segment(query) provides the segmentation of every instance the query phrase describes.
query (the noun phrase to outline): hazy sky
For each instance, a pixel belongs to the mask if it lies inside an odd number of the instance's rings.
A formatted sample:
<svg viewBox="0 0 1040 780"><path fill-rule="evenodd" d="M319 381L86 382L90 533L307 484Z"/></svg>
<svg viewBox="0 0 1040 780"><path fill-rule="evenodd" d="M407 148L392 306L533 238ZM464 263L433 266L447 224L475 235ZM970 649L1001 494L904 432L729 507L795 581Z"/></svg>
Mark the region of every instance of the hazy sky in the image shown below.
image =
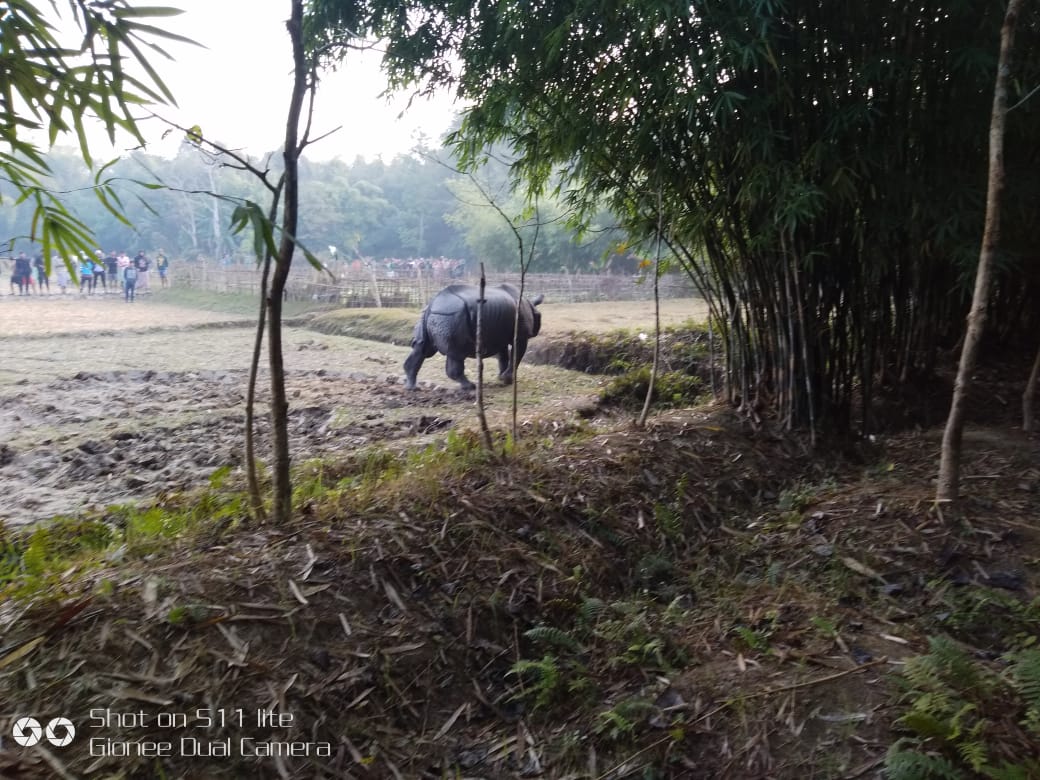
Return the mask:
<svg viewBox="0 0 1040 780"><path fill-rule="evenodd" d="M291 55L289 39L284 24L290 9L289 0L147 0L147 4L178 7L186 13L158 24L196 41L207 48L163 44L176 59L173 63L153 54L149 59L177 98L178 109L160 109L156 112L186 126L199 125L206 136L257 155L280 148L291 85ZM406 109L408 95L400 95L389 101L379 96L386 86L375 53L354 53L338 71L325 76L318 90L313 137L341 127L338 131L308 149L307 155L313 159L340 157L349 162L357 156L390 158L413 147L420 131L435 145L448 128L458 107L449 94L430 101L417 99ZM175 149L176 137L159 144L162 127L152 122L143 127L155 153Z"/></svg>

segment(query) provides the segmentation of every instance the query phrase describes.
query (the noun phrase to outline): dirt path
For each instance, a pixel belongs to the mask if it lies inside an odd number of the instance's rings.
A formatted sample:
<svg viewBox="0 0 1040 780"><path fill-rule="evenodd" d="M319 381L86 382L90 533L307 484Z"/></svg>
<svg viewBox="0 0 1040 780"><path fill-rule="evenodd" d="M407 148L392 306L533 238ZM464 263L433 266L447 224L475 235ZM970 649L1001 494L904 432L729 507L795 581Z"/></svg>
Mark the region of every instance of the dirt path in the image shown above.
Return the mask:
<svg viewBox="0 0 1040 780"><path fill-rule="evenodd" d="M220 465L241 463L246 377L254 333L250 320L158 304L146 298L131 306L113 296L102 299L0 299L0 333L4 334L4 356L0 368L0 489L6 499L0 505L0 521L16 525L201 484ZM429 360L419 377L423 386L418 392L405 391L400 376L406 348L287 328L285 336L293 461L345 451L379 440L389 442L422 437L474 419L472 401L456 392L444 375L442 359ZM599 383L596 378L547 366L528 366L521 373L523 392L521 419L536 413L561 413L590 401ZM512 392L497 385L488 390L492 421L505 419ZM266 422L262 421L258 453L267 456ZM259 415L266 410L265 394L261 391Z"/></svg>

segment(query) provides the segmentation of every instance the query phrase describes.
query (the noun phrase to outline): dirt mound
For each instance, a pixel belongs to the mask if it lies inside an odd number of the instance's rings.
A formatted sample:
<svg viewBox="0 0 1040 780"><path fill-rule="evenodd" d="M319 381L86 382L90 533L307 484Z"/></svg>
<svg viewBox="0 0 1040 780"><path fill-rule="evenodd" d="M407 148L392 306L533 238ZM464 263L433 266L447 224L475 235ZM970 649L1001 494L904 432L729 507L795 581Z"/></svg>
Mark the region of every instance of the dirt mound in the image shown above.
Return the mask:
<svg viewBox="0 0 1040 780"><path fill-rule="evenodd" d="M598 374L620 374L637 367L651 365L653 357L654 341L652 333L627 329L620 329L603 333L579 332L550 336L542 340L532 341L529 353L531 362L550 364L574 370ZM662 330L660 357L662 369L693 374L699 373L709 354L708 334L701 328L690 326L673 326Z"/></svg>

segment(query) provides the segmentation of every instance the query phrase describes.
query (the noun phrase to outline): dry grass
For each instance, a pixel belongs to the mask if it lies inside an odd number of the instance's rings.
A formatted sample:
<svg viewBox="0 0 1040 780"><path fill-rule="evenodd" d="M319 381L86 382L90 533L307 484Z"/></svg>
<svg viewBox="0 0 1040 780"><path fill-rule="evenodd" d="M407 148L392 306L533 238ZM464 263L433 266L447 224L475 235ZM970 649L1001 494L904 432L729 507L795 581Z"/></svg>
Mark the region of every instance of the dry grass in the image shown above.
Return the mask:
<svg viewBox="0 0 1040 780"><path fill-rule="evenodd" d="M411 459L360 454L349 461L312 466L298 477L297 516L290 528L219 526L122 562L70 568L31 600L6 603L0 676L9 713L65 714L83 726L92 707L147 714L151 726L101 729L88 735L121 739L250 738L329 743L329 756L209 759L174 757L158 761L167 777L444 777L601 777L861 777L879 766L891 737L893 663L925 647L925 636L939 628L949 586L928 584L963 577L975 587L1005 570L1021 570L1025 597L1036 592L1040 471L1036 439L1009 435L966 454L972 494L962 522L944 521L927 502L934 457L915 434L893 438L882 451L812 456L795 442L752 431L724 411L660 415L646 432L615 423L534 426L506 460L488 457L465 433ZM87 755L87 742L79 739L69 749L0 752L0 771L20 776L101 773L154 775L157 761ZM242 709L251 719L244 725L201 728L197 709ZM269 707L294 717L284 730L256 726L255 711ZM170 730L155 725L159 712L189 712L190 724Z"/></svg>

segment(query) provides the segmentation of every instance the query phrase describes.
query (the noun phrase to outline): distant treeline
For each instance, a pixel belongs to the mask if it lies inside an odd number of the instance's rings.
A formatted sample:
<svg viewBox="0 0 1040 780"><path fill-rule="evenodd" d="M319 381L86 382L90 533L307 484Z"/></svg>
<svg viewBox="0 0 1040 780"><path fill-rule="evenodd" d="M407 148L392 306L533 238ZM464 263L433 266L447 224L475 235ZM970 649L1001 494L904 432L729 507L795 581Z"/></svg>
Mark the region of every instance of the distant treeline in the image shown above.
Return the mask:
<svg viewBox="0 0 1040 780"><path fill-rule="evenodd" d="M608 212L596 216L579 237L563 207L548 197L533 210L508 193L506 166L495 162L471 179L429 155L398 156L391 161L304 161L301 170L301 221L299 239L309 250L324 259L335 253L342 259L361 257L382 261L416 258L454 258L498 270L516 269L519 260L517 239L503 213L519 228L532 271L548 272L608 270L631 273L639 262L629 251L614 250L628 244ZM51 152L52 188L63 193L70 208L94 230L100 249L135 253L142 249L151 256L160 249L175 260L210 260L232 264L253 264L251 234L232 234L228 226L235 202L247 198L266 206L265 193L252 175L220 164L186 143L173 160L139 152L130 153L103 172L104 179L115 179L132 230L110 213L93 193L94 173L86 168L76 152L58 149ZM15 204L0 185L0 253L23 251L34 255L39 249L30 245L31 206ZM281 156L273 155L257 167L277 169ZM140 183L167 185L161 189L144 188Z"/></svg>

